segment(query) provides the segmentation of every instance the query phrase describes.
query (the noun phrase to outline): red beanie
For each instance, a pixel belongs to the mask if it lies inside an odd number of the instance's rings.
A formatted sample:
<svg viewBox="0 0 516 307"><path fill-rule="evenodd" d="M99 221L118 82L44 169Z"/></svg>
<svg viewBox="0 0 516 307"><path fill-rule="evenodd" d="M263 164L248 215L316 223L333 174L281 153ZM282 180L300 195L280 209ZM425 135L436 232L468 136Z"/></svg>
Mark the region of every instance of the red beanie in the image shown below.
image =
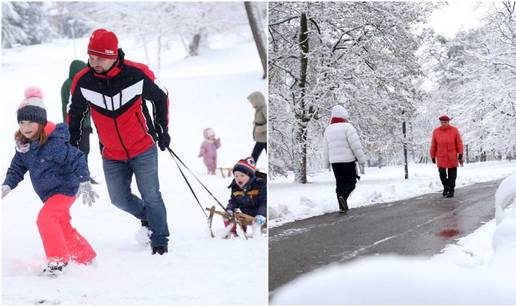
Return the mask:
<svg viewBox="0 0 516 307"><path fill-rule="evenodd" d="M450 119L447 115L443 115L439 117L439 120L442 121L450 121Z"/></svg>
<svg viewBox="0 0 516 307"><path fill-rule="evenodd" d="M96 29L92 34L89 41L87 54L101 57L110 59L114 59L118 57L118 39L114 33L105 29Z"/></svg>
<svg viewBox="0 0 516 307"><path fill-rule="evenodd" d="M250 177L254 176L256 171L255 161L252 157L248 157L244 159L241 159L237 162L233 168L233 172L234 174L237 170L245 174Z"/></svg>

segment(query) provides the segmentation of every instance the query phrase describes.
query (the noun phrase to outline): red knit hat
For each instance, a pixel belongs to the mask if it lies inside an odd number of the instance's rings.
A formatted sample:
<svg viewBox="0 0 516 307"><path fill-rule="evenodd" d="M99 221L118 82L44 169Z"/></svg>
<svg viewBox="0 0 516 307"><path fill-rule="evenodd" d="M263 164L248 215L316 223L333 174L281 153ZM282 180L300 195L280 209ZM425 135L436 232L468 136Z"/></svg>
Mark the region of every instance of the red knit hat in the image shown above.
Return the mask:
<svg viewBox="0 0 516 307"><path fill-rule="evenodd" d="M252 157L248 157L244 159L241 159L237 162L233 168L233 172L234 174L237 170L245 174L250 177L254 176L256 171L255 161Z"/></svg>
<svg viewBox="0 0 516 307"><path fill-rule="evenodd" d="M87 54L101 57L103 58L114 59L118 58L118 39L114 33L105 29L96 29L92 34L89 41Z"/></svg>
<svg viewBox="0 0 516 307"><path fill-rule="evenodd" d="M447 121L447 122L451 120L447 115L443 115L439 117L439 120L442 121Z"/></svg>

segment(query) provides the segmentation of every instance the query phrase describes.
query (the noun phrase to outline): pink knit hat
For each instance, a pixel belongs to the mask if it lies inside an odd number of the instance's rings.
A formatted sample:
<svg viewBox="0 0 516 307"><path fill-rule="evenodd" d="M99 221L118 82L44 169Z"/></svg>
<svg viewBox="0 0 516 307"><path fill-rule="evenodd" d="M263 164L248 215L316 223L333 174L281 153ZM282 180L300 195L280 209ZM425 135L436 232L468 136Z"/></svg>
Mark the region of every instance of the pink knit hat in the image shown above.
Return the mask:
<svg viewBox="0 0 516 307"><path fill-rule="evenodd" d="M35 122L45 125L47 121L47 116L45 108L43 101L43 94L40 88L33 86L26 88L24 95L26 97L23 99L18 108L17 114L17 118L18 122L24 121L28 121Z"/></svg>

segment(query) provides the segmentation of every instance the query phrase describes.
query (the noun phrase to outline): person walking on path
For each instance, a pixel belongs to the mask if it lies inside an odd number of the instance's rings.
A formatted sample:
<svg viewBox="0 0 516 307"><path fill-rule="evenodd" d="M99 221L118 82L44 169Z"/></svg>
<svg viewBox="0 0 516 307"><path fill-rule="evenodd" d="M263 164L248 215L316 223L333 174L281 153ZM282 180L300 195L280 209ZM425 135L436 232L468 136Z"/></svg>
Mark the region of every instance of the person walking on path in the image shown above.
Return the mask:
<svg viewBox="0 0 516 307"><path fill-rule="evenodd" d="M267 107L264 96L261 92L255 91L250 94L247 98L255 110L255 114L253 124L253 140L256 142L251 155L256 164L262 151L265 150L267 153Z"/></svg>
<svg viewBox="0 0 516 307"><path fill-rule="evenodd" d="M353 125L348 120L348 113L346 109L339 105L332 107L330 125L325 129L324 136L324 153L325 165L329 166L330 163L336 179L336 191L340 212L344 213L349 209L347 199L356 186L356 182L359 177L356 170L356 161L358 161L360 168L362 174L366 158L357 132Z"/></svg>
<svg viewBox="0 0 516 307"><path fill-rule="evenodd" d="M40 89L36 87L28 87L25 92L25 97L17 111L17 117L19 128L15 135L16 147L16 152L8 169L5 181L2 185L2 199L23 180L25 174L28 170L35 191L44 204L37 217L37 224L42 241L48 263L42 272L46 275L56 275L62 272L65 266L71 261L81 264L89 264L97 255L88 242L71 224L70 209L77 197L82 195L84 203L92 204L98 196L92 189L89 179L89 173L84 153L69 144L69 132L65 124L54 124L47 121L46 112L43 101L43 95Z"/></svg>
<svg viewBox="0 0 516 307"><path fill-rule="evenodd" d="M441 126L435 129L432 134L430 153L431 158L433 163L437 165L439 172L440 179L443 185L443 196L450 198L454 197L455 181L456 181L458 164L463 165L463 143L459 132L457 128L449 124L451 119L446 115L439 116Z"/></svg>
<svg viewBox="0 0 516 307"><path fill-rule="evenodd" d="M142 227L149 228L152 253L162 255L168 252L168 240L169 234L166 210L159 188L158 163L156 143L163 152L170 144L170 137L168 133L169 117L169 107L168 92L157 84L153 73L146 65L126 60L122 49L118 49L118 40L114 32L103 29L94 30L90 38L87 52L89 56L89 65L74 76L70 91L71 98L68 108L68 120L71 137L70 142L73 146L79 146L82 136L82 127L88 110L96 127L103 159L103 168L111 202L117 207L129 213L141 221ZM141 198L132 193L130 185L134 174ZM151 102L154 112L149 112L146 102Z"/></svg>

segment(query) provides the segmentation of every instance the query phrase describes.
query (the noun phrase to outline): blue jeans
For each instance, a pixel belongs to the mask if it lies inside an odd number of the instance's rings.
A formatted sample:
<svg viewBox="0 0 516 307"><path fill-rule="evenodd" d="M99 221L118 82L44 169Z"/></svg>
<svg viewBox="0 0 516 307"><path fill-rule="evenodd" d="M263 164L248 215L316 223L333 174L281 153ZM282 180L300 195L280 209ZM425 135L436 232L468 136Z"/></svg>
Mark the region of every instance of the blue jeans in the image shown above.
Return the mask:
<svg viewBox="0 0 516 307"><path fill-rule="evenodd" d="M158 170L157 149L155 145L148 150L135 157L128 160L115 160L103 159L103 167L109 194L112 204L121 209L131 214L140 220L144 221L148 221L149 228L152 233L150 238L152 246L167 246L169 233L168 228L166 210L159 188ZM135 175L137 186L142 199L131 193L131 185L133 174Z"/></svg>

